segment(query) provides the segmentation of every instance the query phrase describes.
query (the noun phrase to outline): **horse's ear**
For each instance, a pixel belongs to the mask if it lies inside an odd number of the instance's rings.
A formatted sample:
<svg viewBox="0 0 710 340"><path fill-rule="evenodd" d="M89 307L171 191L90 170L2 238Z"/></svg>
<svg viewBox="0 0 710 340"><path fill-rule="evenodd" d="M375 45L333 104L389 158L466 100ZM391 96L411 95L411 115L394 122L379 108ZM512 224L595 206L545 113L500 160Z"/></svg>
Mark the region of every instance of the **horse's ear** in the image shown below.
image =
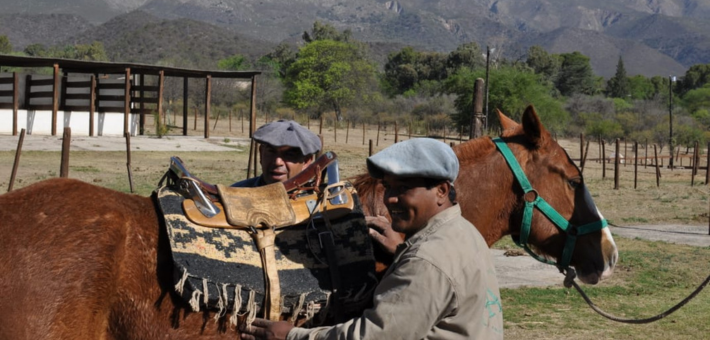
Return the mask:
<svg viewBox="0 0 710 340"><path fill-rule="evenodd" d="M503 130L513 129L518 126L518 123L506 116L501 110L497 109L496 110L498 115L499 121Z"/></svg>
<svg viewBox="0 0 710 340"><path fill-rule="evenodd" d="M539 147L543 145L549 135L549 134L542 124L537 113L532 105L531 105L526 108L523 114L522 119L522 123L524 132L526 136L531 143L537 147Z"/></svg>

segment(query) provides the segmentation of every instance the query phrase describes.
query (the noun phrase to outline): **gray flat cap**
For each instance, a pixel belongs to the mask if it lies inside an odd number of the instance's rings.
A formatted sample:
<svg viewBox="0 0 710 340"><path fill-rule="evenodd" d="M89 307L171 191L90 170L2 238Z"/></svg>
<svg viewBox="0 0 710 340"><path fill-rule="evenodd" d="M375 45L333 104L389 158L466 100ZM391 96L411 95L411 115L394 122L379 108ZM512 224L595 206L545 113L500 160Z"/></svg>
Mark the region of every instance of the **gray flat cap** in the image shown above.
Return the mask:
<svg viewBox="0 0 710 340"><path fill-rule="evenodd" d="M300 149L303 155L308 155L318 152L322 147L319 137L309 130L296 122L291 120L279 120L274 122L268 123L260 127L254 132L253 139L262 144L268 144L276 147L285 146L295 147Z"/></svg>
<svg viewBox="0 0 710 340"><path fill-rule="evenodd" d="M416 177L440 179L445 179L453 183L458 176L459 164L457 157L449 145L430 138L417 138L398 143L386 148L367 159L367 166L370 176L380 179L384 177L385 173L405 177Z"/></svg>

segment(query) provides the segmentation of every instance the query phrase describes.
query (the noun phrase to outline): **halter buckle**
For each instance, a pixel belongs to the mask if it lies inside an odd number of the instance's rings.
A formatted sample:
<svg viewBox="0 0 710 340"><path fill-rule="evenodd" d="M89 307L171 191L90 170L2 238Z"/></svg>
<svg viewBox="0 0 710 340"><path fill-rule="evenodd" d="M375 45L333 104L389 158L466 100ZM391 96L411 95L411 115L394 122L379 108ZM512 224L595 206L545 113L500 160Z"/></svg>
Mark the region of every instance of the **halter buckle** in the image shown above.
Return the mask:
<svg viewBox="0 0 710 340"><path fill-rule="evenodd" d="M534 189L532 189L524 194L523 196L523 200L526 202L531 203L535 202L539 196L538 192Z"/></svg>

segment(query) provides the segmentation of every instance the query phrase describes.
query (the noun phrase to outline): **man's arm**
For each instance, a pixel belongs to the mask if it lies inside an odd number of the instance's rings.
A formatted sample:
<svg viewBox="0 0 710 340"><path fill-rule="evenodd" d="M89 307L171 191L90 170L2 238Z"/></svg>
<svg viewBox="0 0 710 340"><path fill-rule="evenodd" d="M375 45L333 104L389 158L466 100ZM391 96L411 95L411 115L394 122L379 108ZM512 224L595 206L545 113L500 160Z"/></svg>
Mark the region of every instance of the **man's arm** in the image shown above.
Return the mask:
<svg viewBox="0 0 710 340"><path fill-rule="evenodd" d="M325 339L350 339L357 340L366 338L379 339L417 339L424 338L429 331L442 319L456 308L456 299L448 277L432 264L419 258L408 258L401 261L393 272L383 278L375 293L373 308L366 310L362 316L332 327L324 327L313 329L292 328L286 339L291 340L312 339L316 340Z"/></svg>

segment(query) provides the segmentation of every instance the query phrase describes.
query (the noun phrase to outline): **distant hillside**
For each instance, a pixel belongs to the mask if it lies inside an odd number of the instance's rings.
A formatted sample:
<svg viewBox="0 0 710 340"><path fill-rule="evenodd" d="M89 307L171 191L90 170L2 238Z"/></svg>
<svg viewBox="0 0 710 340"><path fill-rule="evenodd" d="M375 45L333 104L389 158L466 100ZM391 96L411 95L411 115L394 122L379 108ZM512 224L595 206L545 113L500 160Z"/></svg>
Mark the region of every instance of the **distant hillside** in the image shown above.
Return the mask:
<svg viewBox="0 0 710 340"><path fill-rule="evenodd" d="M113 17L136 9L147 2L149 0L0 0L0 7L3 13L24 14L67 14L80 16L93 23L98 24L106 21Z"/></svg>
<svg viewBox="0 0 710 340"><path fill-rule="evenodd" d="M642 43L658 51L675 59L680 63L687 66L710 63L710 20L706 19L686 18L676 18L659 15L651 15L609 29L606 33L613 36L622 37Z"/></svg>
<svg viewBox="0 0 710 340"><path fill-rule="evenodd" d="M217 60L236 54L242 54L251 59L255 59L271 51L276 44L261 40L244 37L224 28L188 19L162 20L141 11L136 11L113 18L108 22L65 42L85 44L95 41L102 42L111 60L144 63L159 63L176 66L184 66L215 69Z"/></svg>
<svg viewBox="0 0 710 340"><path fill-rule="evenodd" d="M8 20L15 15L0 16L0 34L7 34L15 46L24 46L27 42L64 41L68 31L76 31L74 41L100 40L105 43L112 57L135 60L162 60L186 53L187 60L199 61L205 53L219 55L227 54L237 48L243 54L256 55L283 41L298 42L303 31L309 31L315 21L331 24L339 30L350 29L356 38L370 44L378 61L382 61L388 51L395 47L410 45L423 50L449 52L462 43L477 42L483 49L489 45L504 57L517 60L523 58L528 46L540 45L549 51L557 53L578 51L590 57L596 73L607 77L613 74L620 54L629 73L649 76L675 74L693 65L710 63L710 0L454 0L440 1L418 0L179 0L64 0L51 2L47 0L0 0L4 13L71 13L85 17L90 23L103 23L88 32L87 27L59 20L42 23L36 35L32 24ZM185 32L188 28L199 31L202 38L187 36L189 45L178 32Z"/></svg>
<svg viewBox="0 0 710 340"><path fill-rule="evenodd" d="M559 29L554 31L540 35L531 40L552 53L569 53L578 51L589 57L595 74L608 78L614 75L619 56L623 57L625 68L628 75L647 74L649 69L654 69L653 75L683 74L686 68L669 56L660 53L644 44L629 40L610 37L599 32L579 29ZM520 45L525 46L527 41L520 41Z"/></svg>
<svg viewBox="0 0 710 340"><path fill-rule="evenodd" d="M81 33L93 27L86 19L75 15L61 14L43 14L39 15L23 14L0 14L0 35L7 35L15 50L21 50L28 45L38 43L48 46L54 45L59 42Z"/></svg>
<svg viewBox="0 0 710 340"><path fill-rule="evenodd" d="M316 20L331 24L340 29L350 29L355 37L364 41L383 43L389 42L422 47L429 50L447 52L465 42L474 41L483 47L487 46L495 47L506 58L521 59L530 45L540 45L552 52L559 53L578 51L591 57L595 73L607 77L613 75L619 55L623 56L628 72L647 76L676 74L694 64L710 62L710 53L706 53L706 46L710 46L710 36L698 33L697 22L710 22L710 0L535 0L525 1L501 0L492 2L487 0L411 1L352 0L345 2L302 0L274 0L270 1L250 0L151 0L141 8L159 17L187 17L210 22L246 34L277 42L299 36L302 31L309 29ZM650 17L661 17L678 24L673 30L660 30L658 35L645 39L625 32ZM677 39L678 33L697 32L691 37Z"/></svg>

